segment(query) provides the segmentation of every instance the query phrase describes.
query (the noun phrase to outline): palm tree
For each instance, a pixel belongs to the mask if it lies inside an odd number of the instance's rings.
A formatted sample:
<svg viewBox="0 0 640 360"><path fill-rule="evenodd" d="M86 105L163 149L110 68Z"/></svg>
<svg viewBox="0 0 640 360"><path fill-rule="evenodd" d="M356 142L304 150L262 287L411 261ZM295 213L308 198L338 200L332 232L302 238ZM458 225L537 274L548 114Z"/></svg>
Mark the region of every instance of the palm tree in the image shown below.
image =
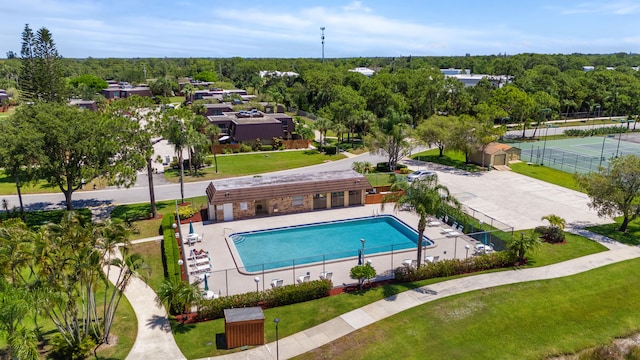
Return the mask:
<svg viewBox="0 0 640 360"><path fill-rule="evenodd" d="M175 152L178 157L180 172L180 180L181 202L184 203L184 168L183 151L188 145L188 137L185 124L190 122L194 115L189 109L183 108L178 109L168 109L166 113L165 112L163 135L174 147Z"/></svg>
<svg viewBox="0 0 640 360"><path fill-rule="evenodd" d="M536 249L541 246L541 241L539 237L535 234L530 231L528 232L521 232L520 237L514 235L511 239L507 244L508 249L512 254L516 256L519 263L522 264L525 262L526 256L527 253Z"/></svg>
<svg viewBox="0 0 640 360"><path fill-rule="evenodd" d="M460 208L460 203L451 195L447 187L438 183L437 176L430 176L423 179L414 181L410 183L403 181L394 182L391 186L390 193L384 196L381 205L383 211L385 203L394 202L394 209L397 210L408 206L420 217L418 225L417 256L417 266L420 266L422 259L422 250L424 233L427 223L427 219L428 215L434 215L440 210L446 207L450 207L455 211L461 213Z"/></svg>
<svg viewBox="0 0 640 360"><path fill-rule="evenodd" d="M315 129L319 131L320 135L319 147L319 151L322 151L322 146L326 137L326 135L327 131L333 128L333 124L331 120L327 118L319 116L315 119L314 125Z"/></svg>
<svg viewBox="0 0 640 360"><path fill-rule="evenodd" d="M165 279L163 283L160 286L157 292L156 302L165 306L171 314L183 314L193 303L198 301L201 297L198 284L190 284L180 280L170 279Z"/></svg>
<svg viewBox="0 0 640 360"><path fill-rule="evenodd" d="M566 220L559 216L554 214L550 214L545 216L544 216L540 219L543 220L547 220L549 223L551 227L556 227L561 229L565 229L564 228L566 224Z"/></svg>
<svg viewBox="0 0 640 360"><path fill-rule="evenodd" d="M193 94L195 93L195 89L192 84L188 83L183 86L182 91L186 98L186 102L193 102Z"/></svg>

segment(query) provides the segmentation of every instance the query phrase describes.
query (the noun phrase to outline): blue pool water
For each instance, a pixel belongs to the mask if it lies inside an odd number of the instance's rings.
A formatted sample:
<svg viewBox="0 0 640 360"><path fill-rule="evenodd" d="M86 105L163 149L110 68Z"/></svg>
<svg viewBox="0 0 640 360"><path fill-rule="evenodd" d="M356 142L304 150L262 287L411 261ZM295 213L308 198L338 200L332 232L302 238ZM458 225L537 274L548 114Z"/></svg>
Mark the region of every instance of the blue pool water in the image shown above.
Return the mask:
<svg viewBox="0 0 640 360"><path fill-rule="evenodd" d="M416 247L417 239L417 232L390 214L381 216L351 219L256 231L235 233L230 235L246 270L252 272L357 256L362 245L360 239L365 239L365 255L392 251L411 249ZM423 243L429 245L433 243L424 236Z"/></svg>

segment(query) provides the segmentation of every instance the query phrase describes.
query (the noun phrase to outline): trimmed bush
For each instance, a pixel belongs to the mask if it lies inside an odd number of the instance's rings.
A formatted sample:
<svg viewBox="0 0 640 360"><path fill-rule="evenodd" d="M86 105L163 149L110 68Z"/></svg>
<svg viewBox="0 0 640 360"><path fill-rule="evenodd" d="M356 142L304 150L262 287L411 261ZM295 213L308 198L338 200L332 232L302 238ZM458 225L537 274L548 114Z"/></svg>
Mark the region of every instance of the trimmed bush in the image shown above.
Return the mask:
<svg viewBox="0 0 640 360"><path fill-rule="evenodd" d="M289 285L277 288L273 288L262 292L253 292L223 297L207 300L202 300L198 310L198 316L202 319L212 320L224 317L223 309L233 308L259 306L266 308L287 305L327 297L332 287L331 281L327 280L316 280L296 285Z"/></svg>
<svg viewBox="0 0 640 360"><path fill-rule="evenodd" d="M164 267L166 272L165 277L173 281L182 281L181 274L181 270L177 262L180 258L180 252L175 235L175 231L172 226L175 216L173 213L172 216L165 215L162 220L161 227L163 234L162 251Z"/></svg>
<svg viewBox="0 0 640 360"><path fill-rule="evenodd" d="M253 150L251 146L246 144L241 144L240 148L240 152L242 153L247 152L251 152Z"/></svg>
<svg viewBox="0 0 640 360"><path fill-rule="evenodd" d="M183 207L179 207L178 212L180 219L186 219L190 218L195 215L198 211L196 208L189 206L181 206Z"/></svg>
<svg viewBox="0 0 640 360"><path fill-rule="evenodd" d="M333 155L337 154L337 147L335 146L323 146L322 149L325 153L325 154L329 155Z"/></svg>
<svg viewBox="0 0 640 360"><path fill-rule="evenodd" d="M434 278L444 277L494 269L512 266L515 260L512 254L506 251L501 251L463 259L442 260L435 263L428 263L418 268L404 267L395 268L395 279L400 282L410 282Z"/></svg>
<svg viewBox="0 0 640 360"><path fill-rule="evenodd" d="M555 226L539 226L534 229L534 233L540 234L540 237L544 239L544 241L551 243L559 243L564 241L565 239L564 231L560 228Z"/></svg>
<svg viewBox="0 0 640 360"><path fill-rule="evenodd" d="M271 145L262 145L261 150L262 151L272 151L274 147Z"/></svg>

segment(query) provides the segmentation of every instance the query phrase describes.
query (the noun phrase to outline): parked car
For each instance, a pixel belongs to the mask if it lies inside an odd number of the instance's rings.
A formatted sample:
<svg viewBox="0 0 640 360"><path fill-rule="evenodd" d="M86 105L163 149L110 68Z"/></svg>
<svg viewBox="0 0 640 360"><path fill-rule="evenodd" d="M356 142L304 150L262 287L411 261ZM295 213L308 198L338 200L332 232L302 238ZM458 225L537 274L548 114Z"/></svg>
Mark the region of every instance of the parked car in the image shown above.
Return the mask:
<svg viewBox="0 0 640 360"><path fill-rule="evenodd" d="M435 172L427 170L417 170L407 176L407 180L408 182L412 182L416 180L419 180L424 179L428 177L433 177L437 176Z"/></svg>

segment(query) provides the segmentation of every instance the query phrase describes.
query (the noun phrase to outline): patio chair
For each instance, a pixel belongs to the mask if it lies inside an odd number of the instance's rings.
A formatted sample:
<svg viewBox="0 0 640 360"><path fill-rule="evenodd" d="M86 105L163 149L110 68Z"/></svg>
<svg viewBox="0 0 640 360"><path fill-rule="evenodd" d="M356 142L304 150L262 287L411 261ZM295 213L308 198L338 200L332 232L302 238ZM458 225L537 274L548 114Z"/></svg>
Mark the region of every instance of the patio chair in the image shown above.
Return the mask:
<svg viewBox="0 0 640 360"><path fill-rule="evenodd" d="M310 280L310 275L303 275L298 277L297 282L300 283L309 282Z"/></svg>
<svg viewBox="0 0 640 360"><path fill-rule="evenodd" d="M439 256L434 256L432 262L432 263L436 263L439 259Z"/></svg>
<svg viewBox="0 0 640 360"><path fill-rule="evenodd" d="M272 288L281 287L283 286L283 281L285 280L279 279L273 279L271 282L271 284Z"/></svg>
<svg viewBox="0 0 640 360"><path fill-rule="evenodd" d="M320 279L329 280L333 279L332 278L332 272L322 272L320 275Z"/></svg>

